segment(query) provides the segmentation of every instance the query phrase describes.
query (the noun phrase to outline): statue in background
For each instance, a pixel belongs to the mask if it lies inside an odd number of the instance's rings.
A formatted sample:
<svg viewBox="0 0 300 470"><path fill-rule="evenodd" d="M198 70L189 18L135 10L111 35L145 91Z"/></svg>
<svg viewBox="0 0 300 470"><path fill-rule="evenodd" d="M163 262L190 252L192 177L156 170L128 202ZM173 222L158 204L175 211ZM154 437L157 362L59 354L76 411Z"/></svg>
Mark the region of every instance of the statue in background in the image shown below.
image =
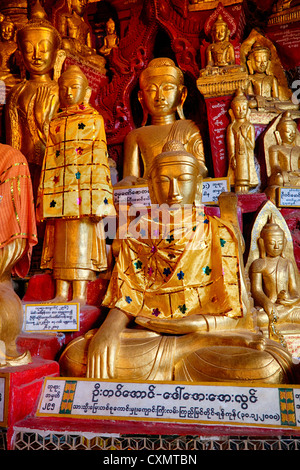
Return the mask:
<svg viewBox="0 0 300 470"><path fill-rule="evenodd" d="M241 51L241 57L245 56L245 60L247 64L249 72L249 84L246 91L249 96L251 108L260 111L278 114L286 110L290 110L295 112L299 109L299 105L292 102L291 97L291 91L289 90L282 66L277 55L274 48L273 54L268 44L268 40L255 31L250 34L248 39L242 44Z"/></svg>
<svg viewBox="0 0 300 470"><path fill-rule="evenodd" d="M202 179L200 162L185 150L181 143L171 142L164 147L163 152L154 159L148 171L151 200L162 209L164 203L168 203L165 213L152 217L148 211L138 218L138 226L142 228L137 238L136 227L131 224L123 238L116 241L121 245L104 303L110 310L99 331L91 332L69 344L60 359L61 374L65 376L86 375L97 379L110 378L121 380L164 380L213 381L226 380L278 382L287 380L291 365L289 354L278 343L266 341L260 334L256 334L251 315L251 305L243 274L241 246L239 242L238 229L228 221L205 216L201 206L195 205ZM236 224L236 204L233 212L225 196L220 205ZM204 359L214 351L216 355L215 367ZM236 197L229 192L228 198L236 203ZM170 215L169 223L164 223L164 214Z"/></svg>
<svg viewBox="0 0 300 470"><path fill-rule="evenodd" d="M99 52L105 57L109 55L112 49L117 48L119 44L119 39L116 33L115 24L115 23L111 17L107 22L106 25L106 36L104 37L104 41L103 45L100 49Z"/></svg>
<svg viewBox="0 0 300 470"><path fill-rule="evenodd" d="M300 135L296 123L292 118L290 112L287 111L278 117L267 130L264 137L264 141L266 164L268 178L268 192L274 192L275 189L281 187L300 187Z"/></svg>
<svg viewBox="0 0 300 470"><path fill-rule="evenodd" d="M13 289L11 275L15 274L22 278L26 276L29 270L32 250L37 241L35 213L30 175L26 158L17 150L7 145L0 144L0 183L1 189L0 204L1 218L0 241L0 365L4 366L21 365L31 362L30 352L19 353L16 341L22 330L23 322L23 307L20 299Z"/></svg>
<svg viewBox="0 0 300 470"><path fill-rule="evenodd" d="M200 76L210 75L227 74L225 73L239 72L244 68L239 65L236 65L235 53L234 48L230 40L230 30L228 24L223 18L221 14L219 14L211 29L212 43L206 48L206 59L207 61L206 68L200 71Z"/></svg>
<svg viewBox="0 0 300 470"><path fill-rule="evenodd" d="M38 192L37 215L38 220L47 220L42 256L41 269L53 269L53 276L56 282L56 296L51 302L68 302L70 284L73 288L72 300L82 305L86 304L87 282L96 278L96 272L107 270L106 243L101 219L105 216L114 214L113 193L111 182L103 117L89 104L91 92L87 79L78 66L71 66L59 77L59 94L61 111L50 122L49 133Z"/></svg>
<svg viewBox="0 0 300 470"><path fill-rule="evenodd" d="M124 145L123 178L130 182L140 178L148 179L148 171L156 155L158 155L167 141L174 140L182 142L186 149L199 160L201 167L201 173L204 178L207 174L202 138L197 126L193 121L184 119L183 107L187 94L182 71L168 58L158 58L152 60L140 75L140 89L138 97L143 110L143 118L142 127L133 130L125 137ZM151 125L146 126L149 114L151 118ZM181 119L177 120L176 112Z"/></svg>
<svg viewBox="0 0 300 470"><path fill-rule="evenodd" d="M255 132L254 125L249 121L250 112L248 100L244 93L239 89L231 103L231 108L230 113L232 121L227 128L227 133L226 138L229 164L228 175L231 183L234 187L236 192L249 192L250 189L258 186L259 182L255 165L254 149L255 147Z"/></svg>
<svg viewBox="0 0 300 470"><path fill-rule="evenodd" d="M286 332L294 333L299 331L300 316L299 273L294 259L293 246L290 233L283 217L272 202L268 201L257 217L252 234L251 247L254 247L250 252L246 267L249 271L253 299L258 310L257 317L258 326L263 329L268 330L273 326L271 333L276 340L276 335L282 336Z"/></svg>
<svg viewBox="0 0 300 470"><path fill-rule="evenodd" d="M28 160L35 199L46 144L48 124L58 109L59 103L57 79L60 74L61 68L66 55L61 49L61 39L56 29L47 21L45 12L38 2L33 9L30 21L17 31L17 42L28 77L12 88L7 100L5 125L6 129L6 139L8 144L22 152Z"/></svg>
<svg viewBox="0 0 300 470"><path fill-rule="evenodd" d="M99 72L104 75L107 73L105 68L106 62L105 58L100 55L98 55L92 44L91 30L90 26L84 16L86 11L88 0L60 0L55 6L54 23L62 37L62 46L64 50L74 56L78 56L79 59L84 61L97 68Z"/></svg>
<svg viewBox="0 0 300 470"><path fill-rule="evenodd" d="M16 72L16 52L18 47L15 38L16 27L12 20L8 17L4 17L0 24L0 79L4 81L7 89L9 89L19 81L20 81L20 76Z"/></svg>

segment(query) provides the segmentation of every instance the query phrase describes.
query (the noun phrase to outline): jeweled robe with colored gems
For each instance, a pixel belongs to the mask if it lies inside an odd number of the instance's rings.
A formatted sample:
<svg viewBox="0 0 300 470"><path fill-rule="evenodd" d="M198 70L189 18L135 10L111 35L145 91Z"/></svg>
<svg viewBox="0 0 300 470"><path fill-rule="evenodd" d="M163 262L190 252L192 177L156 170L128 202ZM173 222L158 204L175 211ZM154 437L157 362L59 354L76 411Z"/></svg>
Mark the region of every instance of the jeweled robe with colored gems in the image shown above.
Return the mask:
<svg viewBox="0 0 300 470"><path fill-rule="evenodd" d="M41 219L54 220L56 225L54 242L51 233L54 228L54 224L47 224L49 231L45 234L42 267L55 267L51 265L54 249L58 250L64 238L72 256L68 256L65 251L55 258L58 264L55 269L60 269L70 266L70 278L78 278L78 269L103 270L106 265L105 242L104 238L101 234L101 224L95 224L90 220L96 216L100 218L115 214L113 202L113 192L110 175L105 131L103 118L96 110L89 105L74 105L59 113L50 123L49 135L43 164L38 192L38 209ZM87 247L93 239L93 246L86 250L86 254L83 254L83 246Z"/></svg>
<svg viewBox="0 0 300 470"><path fill-rule="evenodd" d="M111 308L116 307L134 316L142 316L150 318L170 318L179 319L193 314L204 313L238 318L242 316L242 310L238 280L239 261L237 240L230 225L216 218L205 216L201 208L195 208L189 212L178 210L171 217L170 224L161 223L158 218L150 214L139 219L136 226L132 225L122 241L118 257L103 304ZM136 230L140 232L140 238L136 237Z"/></svg>

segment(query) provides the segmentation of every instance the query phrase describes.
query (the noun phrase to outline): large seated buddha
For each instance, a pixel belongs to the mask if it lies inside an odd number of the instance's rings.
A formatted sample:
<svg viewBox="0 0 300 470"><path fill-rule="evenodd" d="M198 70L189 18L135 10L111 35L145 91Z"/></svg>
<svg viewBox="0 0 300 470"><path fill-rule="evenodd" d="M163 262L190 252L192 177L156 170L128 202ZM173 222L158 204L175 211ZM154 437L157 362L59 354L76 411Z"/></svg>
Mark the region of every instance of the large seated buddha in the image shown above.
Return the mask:
<svg viewBox="0 0 300 470"><path fill-rule="evenodd" d="M291 357L285 348L277 342L265 338L256 330L252 315L252 304L245 280L242 258L242 241L236 221L236 206L232 209L232 199L236 204L236 196L232 193L220 198L221 218L208 217L204 214L202 206L196 203L202 180L200 162L185 150L181 143L171 142L164 147L163 152L156 157L149 169L149 189L153 205L142 213L135 222L130 222L127 232L114 242L119 249L109 286L103 303L109 308L107 316L98 330L92 331L68 344L60 360L61 374L65 376L84 376L101 379L133 380L246 381L272 383L288 382L291 378L292 366Z"/></svg>

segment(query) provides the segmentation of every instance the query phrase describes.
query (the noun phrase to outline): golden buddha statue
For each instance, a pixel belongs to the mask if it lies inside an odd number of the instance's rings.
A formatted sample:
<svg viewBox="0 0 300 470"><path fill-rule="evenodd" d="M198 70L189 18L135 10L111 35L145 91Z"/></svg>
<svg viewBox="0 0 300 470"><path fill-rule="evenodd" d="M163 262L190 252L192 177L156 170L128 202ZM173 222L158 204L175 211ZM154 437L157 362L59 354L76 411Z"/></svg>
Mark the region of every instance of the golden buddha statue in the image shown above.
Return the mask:
<svg viewBox="0 0 300 470"><path fill-rule="evenodd" d="M106 25L106 35L104 38L103 44L99 51L103 56L107 56L110 54L111 50L118 47L119 43L119 39L116 33L115 24L115 23L111 17L107 22Z"/></svg>
<svg viewBox="0 0 300 470"><path fill-rule="evenodd" d="M61 111L50 121L49 132L38 191L37 220L47 220L41 264L41 269L52 269L56 285L56 295L52 302L67 302L69 297L69 287L73 288L72 301L84 305L86 301L87 282L96 278L96 272L107 270L106 246L102 218L106 216L115 214L113 203L113 192L111 183L105 131L103 118L89 103L91 92L87 79L78 66L70 66L58 80Z"/></svg>
<svg viewBox="0 0 300 470"><path fill-rule="evenodd" d="M32 188L27 160L19 151L7 145L0 144L0 182L1 186L0 207L2 219L0 231L0 366L22 365L32 361L29 352L19 352L16 341L22 330L23 322L23 307L20 299L14 290L12 283L12 274L24 278L29 270L32 251L32 247L37 243L35 212L33 201Z"/></svg>
<svg viewBox="0 0 300 470"><path fill-rule="evenodd" d="M258 186L259 182L255 165L254 151L255 145L255 131L254 126L249 120L250 110L248 100L244 93L239 89L236 94L231 103L231 108L229 112L231 116L231 122L227 128L226 140L227 144L228 159L229 163L228 174L231 183L234 187L236 192L249 192L250 189Z"/></svg>
<svg viewBox="0 0 300 470"><path fill-rule="evenodd" d="M244 283L241 249L235 225L221 219L206 217L201 206L196 205L198 192L202 182L201 165L197 159L186 151L180 142L169 142L155 159L149 169L149 188L154 208L139 217L137 223L141 230L137 238L135 225L130 223L124 238L116 241L120 249L108 289L103 303L111 309L99 329L71 342L64 351L60 359L61 374L67 376L84 376L101 379L112 378L119 380L156 380L213 381L226 380L278 382L289 380L286 374L291 368L290 356L281 346L256 334L251 316L251 302ZM236 204L233 213L227 200L223 208L236 225ZM212 371L212 363L206 363L206 358L215 353L217 357ZM236 196L229 192L228 199L236 201ZM165 214L169 214L169 223L164 223ZM159 216L156 210L158 206L162 211Z"/></svg>
<svg viewBox="0 0 300 470"><path fill-rule="evenodd" d="M16 27L12 20L8 17L4 17L4 19L0 23L0 79L5 81L5 85L9 88L17 83L20 79L19 75L16 72L16 59L15 55L18 47L15 38Z"/></svg>
<svg viewBox="0 0 300 470"><path fill-rule="evenodd" d="M230 40L230 30L228 24L223 18L221 14L219 14L211 29L212 43L206 48L206 59L207 61L206 68L200 71L200 76L222 74L241 70L240 66L236 65L235 53L234 48Z"/></svg>
<svg viewBox="0 0 300 470"><path fill-rule="evenodd" d="M268 182L267 193L276 198L275 193L278 187L300 187L300 165L299 161L300 155L300 135L295 120L291 119L291 114L287 111L282 114L270 125L265 134L264 141L265 154Z"/></svg>
<svg viewBox="0 0 300 470"><path fill-rule="evenodd" d="M250 252L246 267L249 271L252 295L257 309L257 322L259 327L268 331L271 323L275 323L275 328L279 334L299 332L300 314L300 293L299 274L293 252L293 244L289 230L282 215L272 202L268 201L266 207L258 214L251 242L253 248Z"/></svg>
<svg viewBox="0 0 300 470"><path fill-rule="evenodd" d="M291 110L298 111L299 105L293 103L289 98L291 94L285 81L284 78L280 80L273 71L281 72L283 76L283 70L280 63L275 64L275 58L272 57L271 50L265 42L258 37L256 41L252 45L247 57L247 62L249 73L249 85L246 93L250 96L250 107L259 111L264 111L272 113L280 113L286 110Z"/></svg>
<svg viewBox="0 0 300 470"><path fill-rule="evenodd" d="M5 125L6 129L6 140L8 144L21 151L28 160L35 198L44 154L47 135L47 126L58 109L59 104L57 80L66 54L60 49L61 41L59 33L46 19L46 14L37 1L36 7L32 9L32 17L26 24L17 31L17 42L28 77L12 88L7 100Z"/></svg>
<svg viewBox="0 0 300 470"><path fill-rule="evenodd" d="M99 72L104 75L106 74L106 68L105 70L106 60L102 56L97 54L96 50L92 44L91 28L85 17L86 8L89 0L60 0L55 7L56 13L54 19L54 23L62 37L62 46L69 54L73 55L97 68Z"/></svg>
<svg viewBox="0 0 300 470"><path fill-rule="evenodd" d="M143 118L142 127L133 130L125 137L124 144L123 178L129 182L141 178L148 179L148 170L157 154L161 153L163 147L168 140L177 140L182 142L188 151L192 153L200 161L202 177L207 175L202 137L197 126L193 121L184 119L183 107L187 94L182 71L168 58L158 58L152 60L140 75L140 90L138 95L139 101L143 109ZM146 125L149 114L151 118L151 125ZM177 119L176 112L181 119Z"/></svg>

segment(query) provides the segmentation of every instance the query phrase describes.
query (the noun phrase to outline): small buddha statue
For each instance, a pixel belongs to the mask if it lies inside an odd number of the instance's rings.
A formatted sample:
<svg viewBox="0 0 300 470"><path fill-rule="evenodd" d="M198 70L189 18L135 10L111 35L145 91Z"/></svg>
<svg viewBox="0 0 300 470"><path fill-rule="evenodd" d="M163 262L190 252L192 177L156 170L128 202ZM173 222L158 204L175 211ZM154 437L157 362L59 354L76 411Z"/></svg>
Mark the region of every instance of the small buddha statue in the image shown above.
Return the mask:
<svg viewBox="0 0 300 470"><path fill-rule="evenodd" d="M249 275L251 283L251 289L253 298L258 310L257 318L259 327L268 327L271 322L275 321L276 328L283 328L288 325L299 325L300 321L300 313L299 276L295 262L292 261L291 256L286 254L286 234L271 214L261 230L257 241L259 250L259 257L252 262L249 268Z"/></svg>
<svg viewBox="0 0 300 470"><path fill-rule="evenodd" d="M143 110L143 119L142 126L133 130L125 137L124 145L123 178L135 181L138 177L147 180L148 170L157 154L161 152L165 143L170 140L180 141L200 162L202 175L207 176L202 138L197 126L193 121L184 119L183 107L187 94L182 71L168 58L158 58L152 60L142 72L139 80L140 88L138 97ZM146 126L149 114L151 119L151 124Z"/></svg>
<svg viewBox="0 0 300 470"><path fill-rule="evenodd" d="M272 132L271 140L266 133L266 137L267 144L271 144L267 150L267 157L268 161L267 165L269 178L268 183L268 188L285 187L293 186L296 187L300 187L300 135L296 123L292 118L290 112L286 111L280 117L274 124L276 123L275 132Z"/></svg>
<svg viewBox="0 0 300 470"><path fill-rule="evenodd" d="M103 304L111 309L99 329L69 343L60 359L60 369L63 376L85 376L98 379L113 378L119 380L161 380L192 381L246 380L274 381L288 380L285 374L285 360L291 364L288 352L278 344L263 338L261 334L256 334L250 319L250 304L243 278L239 243L235 227L228 221L207 217L199 205L198 194L202 179L200 162L178 142L168 142L149 168L149 188L154 208L146 211L134 224L130 223L126 234L119 241L119 252ZM216 367L213 372L211 362L204 359L213 351L216 355ZM164 223L164 212L157 216L156 207L164 208L169 216L169 223ZM142 228L138 237L136 233L137 225ZM236 220L236 211L230 215ZM226 201L226 211L231 212Z"/></svg>
<svg viewBox="0 0 300 470"><path fill-rule="evenodd" d="M16 61L15 54L18 47L15 38L16 27L12 20L7 16L0 23L0 79L5 81L5 85L9 88L17 83L20 79L19 75L16 72Z"/></svg>
<svg viewBox="0 0 300 470"><path fill-rule="evenodd" d="M264 111L276 113L280 113L286 110L297 110L300 106L291 102L291 100L283 99L280 95L280 91L278 77L272 73L272 60L271 51L268 46L257 41L255 41L252 46L248 55L247 62L249 73L249 84L247 93L250 97L250 106L252 109L256 108L260 111Z"/></svg>
<svg viewBox="0 0 300 470"><path fill-rule="evenodd" d="M47 135L47 126L58 109L59 104L57 80L66 54L61 49L61 38L57 31L46 18L45 12L37 0L37 2L31 13L31 19L17 31L17 43L27 75L22 81L11 89L7 99L5 124L6 130L6 140L8 144L21 151L28 160L35 199L44 154Z"/></svg>
<svg viewBox="0 0 300 470"><path fill-rule="evenodd" d="M226 138L229 164L228 175L231 183L234 187L236 192L249 192L250 189L256 187L259 183L255 163L254 151L255 145L255 131L254 126L249 120L250 110L248 100L244 93L239 89L236 94L231 103L231 108L230 113L232 121L227 128L227 133Z"/></svg>
<svg viewBox="0 0 300 470"><path fill-rule="evenodd" d="M28 274L33 246L37 244L37 234L31 180L26 158L17 150L7 145L0 144L0 183L1 187L0 206L1 216L0 241L0 366L16 366L31 363L31 357L29 351L19 352L17 344L17 339L22 330L23 322L23 308L20 298L14 290L12 282L12 275L24 278Z"/></svg>
<svg viewBox="0 0 300 470"><path fill-rule="evenodd" d="M219 14L211 29L212 43L206 48L206 59L207 61L206 68L200 71L200 76L213 75L237 72L244 70L244 66L236 65L235 51L233 45L230 41L230 30L227 23L223 18L221 14Z"/></svg>
<svg viewBox="0 0 300 470"><path fill-rule="evenodd" d="M105 57L109 55L112 49L117 48L119 44L119 39L116 33L115 24L115 23L111 17L107 22L106 25L106 36L104 37L103 44L99 51L101 55L105 56Z"/></svg>
<svg viewBox="0 0 300 470"><path fill-rule="evenodd" d="M101 55L98 55L92 44L91 30L90 26L84 16L86 11L88 0L65 0L58 2L57 20L54 23L56 26L62 37L62 48L72 55L73 55L97 68L101 74L105 75L106 71L105 67L106 61ZM62 9L60 12L61 5L62 3Z"/></svg>
<svg viewBox="0 0 300 470"><path fill-rule="evenodd" d="M45 220L47 222L41 264L41 269L52 269L56 285L56 295L52 302L67 302L69 298L69 289L72 285L72 301L85 306L88 281L96 279L96 272L107 270L106 246L102 218L106 216L115 214L113 203L113 192L111 183L105 131L103 118L89 103L91 92L87 79L79 67L74 65L67 68L58 80L61 111L50 121L49 132L38 191L37 214L37 221Z"/></svg>

